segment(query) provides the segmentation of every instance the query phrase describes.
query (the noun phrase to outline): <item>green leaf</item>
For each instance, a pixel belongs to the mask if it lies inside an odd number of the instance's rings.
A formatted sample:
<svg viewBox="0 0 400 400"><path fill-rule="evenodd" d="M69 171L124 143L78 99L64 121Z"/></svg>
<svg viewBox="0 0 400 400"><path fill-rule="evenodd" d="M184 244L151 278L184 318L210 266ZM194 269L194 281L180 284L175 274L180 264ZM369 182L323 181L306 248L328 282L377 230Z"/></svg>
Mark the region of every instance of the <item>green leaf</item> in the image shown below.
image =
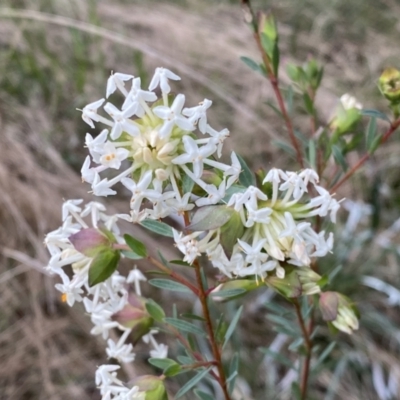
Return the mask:
<svg viewBox="0 0 400 400"><path fill-rule="evenodd" d="M261 351L266 354L272 357L274 360L287 367L290 369L292 369L296 370L292 361L280 353L278 353L269 349L270 348L262 348Z"/></svg>
<svg viewBox="0 0 400 400"><path fill-rule="evenodd" d="M280 118L283 118L282 112L270 101L268 101L264 103L269 106Z"/></svg>
<svg viewBox="0 0 400 400"><path fill-rule="evenodd" d="M121 254L125 256L127 258L135 260L141 259L144 258L135 253L131 251L127 251L123 250L125 251L121 251Z"/></svg>
<svg viewBox="0 0 400 400"><path fill-rule="evenodd" d="M290 117L293 113L293 101L294 93L292 85L289 85L288 88L286 96L287 111Z"/></svg>
<svg viewBox="0 0 400 400"><path fill-rule="evenodd" d="M345 171L348 169L348 165L346 160L343 154L341 149L336 145L333 145L332 148L332 153L336 162L342 167L343 171Z"/></svg>
<svg viewBox="0 0 400 400"><path fill-rule="evenodd" d="M208 394L198 389L195 389L194 392L198 398L200 400L215 400L215 397Z"/></svg>
<svg viewBox="0 0 400 400"><path fill-rule="evenodd" d="M375 118L384 120L388 122L391 122L387 115L377 110L371 109L363 109L362 111L361 109L361 114L366 116L375 117Z"/></svg>
<svg viewBox="0 0 400 400"><path fill-rule="evenodd" d="M300 387L298 383L299 382L293 382L291 386L292 392L292 393L294 396L294 400L301 400L303 398Z"/></svg>
<svg viewBox="0 0 400 400"><path fill-rule="evenodd" d="M184 318L198 320L204 322L205 320L204 318L195 314L189 313L185 313L181 314L182 315L180 316Z"/></svg>
<svg viewBox="0 0 400 400"><path fill-rule="evenodd" d="M313 367L313 372L317 372L318 370L318 369L323 362L329 355L332 351L336 345L336 342L331 342L327 347L322 353L319 357L317 361Z"/></svg>
<svg viewBox="0 0 400 400"><path fill-rule="evenodd" d="M369 154L373 154L377 148L378 148L381 143L382 136L381 134L377 136L376 136L372 142L368 151Z"/></svg>
<svg viewBox="0 0 400 400"><path fill-rule="evenodd" d="M179 364L175 364L168 367L163 371L163 374L167 377L171 377L183 372L189 372L186 370L182 370L182 368Z"/></svg>
<svg viewBox="0 0 400 400"><path fill-rule="evenodd" d="M369 122L366 133L366 145L369 152L369 150L376 136L377 128L376 117L372 117Z"/></svg>
<svg viewBox="0 0 400 400"><path fill-rule="evenodd" d="M189 288L182 284L178 282L172 281L174 280L164 279L152 279L148 281L148 283L155 287L176 292L188 293L192 293L192 292Z"/></svg>
<svg viewBox="0 0 400 400"><path fill-rule="evenodd" d="M171 227L167 224L163 222L155 220L150 219L146 219L142 221L141 220L140 225L153 232L163 236L169 237L173 237L173 232Z"/></svg>
<svg viewBox="0 0 400 400"><path fill-rule="evenodd" d="M190 193L194 190L193 189L195 183L189 176L185 174L182 180L182 187L183 193Z"/></svg>
<svg viewBox="0 0 400 400"><path fill-rule="evenodd" d="M299 67L293 64L288 64L286 68L286 71L289 77L292 81L297 83L299 79Z"/></svg>
<svg viewBox="0 0 400 400"><path fill-rule="evenodd" d="M229 221L220 228L220 242L227 256L230 257L232 253L234 245L237 244L237 239L243 236L244 228L239 212L234 211Z"/></svg>
<svg viewBox="0 0 400 400"><path fill-rule="evenodd" d="M261 33L260 38L263 49L268 56L268 57L271 61L273 57L273 53L274 45L276 40L270 37L264 33Z"/></svg>
<svg viewBox="0 0 400 400"><path fill-rule="evenodd" d="M178 356L177 359L181 364L185 365L189 365L195 362L195 359L191 358L193 357L183 356Z"/></svg>
<svg viewBox="0 0 400 400"><path fill-rule="evenodd" d="M154 320L158 322L162 322L165 317L165 313L161 306L157 304L154 300L150 299L145 303L145 306L147 311Z"/></svg>
<svg viewBox="0 0 400 400"><path fill-rule="evenodd" d="M240 288L235 289L223 290L214 293L210 293L211 297L218 297L225 298L234 297L242 294L247 292L246 289Z"/></svg>
<svg viewBox="0 0 400 400"><path fill-rule="evenodd" d="M164 321L169 324L181 331L186 332L192 333L200 335L205 335L205 333L202 329L191 323L175 318L165 318Z"/></svg>
<svg viewBox="0 0 400 400"><path fill-rule="evenodd" d="M211 367L208 368L198 373L183 386L181 388L176 394L175 399L177 399L187 392L199 382L208 374L211 369Z"/></svg>
<svg viewBox="0 0 400 400"><path fill-rule="evenodd" d="M278 77L279 68L280 56L279 48L278 43L276 40L273 47L272 60L273 69L275 77Z"/></svg>
<svg viewBox="0 0 400 400"><path fill-rule="evenodd" d="M169 267L168 262L163 255L159 249L158 251L157 251L161 261L162 262L164 266Z"/></svg>
<svg viewBox="0 0 400 400"><path fill-rule="evenodd" d="M119 251L108 248L101 251L98 254L92 261L89 270L89 286L91 287L106 280L112 275L117 268L120 257Z"/></svg>
<svg viewBox="0 0 400 400"><path fill-rule="evenodd" d="M238 154L237 156L241 165L242 170L239 176L239 181L242 185L246 187L246 188L252 185L254 186L255 184L255 178L253 174L242 157Z"/></svg>
<svg viewBox="0 0 400 400"><path fill-rule="evenodd" d="M307 92L303 93L303 99L305 107L306 110L309 115L315 115L315 111L313 102L311 98Z"/></svg>
<svg viewBox="0 0 400 400"><path fill-rule="evenodd" d="M173 365L177 365L176 361L173 360L168 358L162 358L164 359L156 358L152 358L148 359L148 361L150 364L158 368L163 370Z"/></svg>
<svg viewBox="0 0 400 400"><path fill-rule="evenodd" d="M239 362L239 357L237 352L236 352L233 357L230 364L229 369L229 377L227 378L227 382L229 382L228 386L228 390L229 394L232 394L234 387L236 378L238 374Z"/></svg>
<svg viewBox="0 0 400 400"><path fill-rule="evenodd" d="M170 260L169 263L178 265L188 267L194 268L192 267L195 267L186 262L181 260Z"/></svg>
<svg viewBox="0 0 400 400"><path fill-rule="evenodd" d="M239 58L242 60L240 61L242 61L249 67L254 71L258 72L264 75L265 74L264 71L259 64L255 61L247 57L243 56Z"/></svg>
<svg viewBox="0 0 400 400"><path fill-rule="evenodd" d="M217 321L216 327L215 330L215 337L217 341L218 344L222 344L224 340L225 336L228 326L223 317L223 314L221 314Z"/></svg>
<svg viewBox="0 0 400 400"><path fill-rule="evenodd" d="M143 258L147 257L147 251L145 246L143 243L129 235L130 234L125 234L124 237L126 243L131 249L131 250L139 256Z"/></svg>
<svg viewBox="0 0 400 400"><path fill-rule="evenodd" d="M316 148L315 141L311 139L309 140L308 149L308 153L310 166L315 170L316 170Z"/></svg>
<svg viewBox="0 0 400 400"><path fill-rule="evenodd" d="M281 149L287 153L291 156L294 157L296 156L296 152L294 148L292 146L285 142L276 140L272 140L271 143L277 147Z"/></svg>
<svg viewBox="0 0 400 400"><path fill-rule="evenodd" d="M225 205L211 205L209 206L200 207L193 215L191 224L187 228L188 230L193 231L206 231L216 229L222 226L230 220L231 216L235 213L234 209Z"/></svg>
<svg viewBox="0 0 400 400"><path fill-rule="evenodd" d="M232 319L232 320L226 332L224 342L222 348L224 348L228 342L230 338L234 332L238 323L241 314L243 309L243 304L237 311Z"/></svg>

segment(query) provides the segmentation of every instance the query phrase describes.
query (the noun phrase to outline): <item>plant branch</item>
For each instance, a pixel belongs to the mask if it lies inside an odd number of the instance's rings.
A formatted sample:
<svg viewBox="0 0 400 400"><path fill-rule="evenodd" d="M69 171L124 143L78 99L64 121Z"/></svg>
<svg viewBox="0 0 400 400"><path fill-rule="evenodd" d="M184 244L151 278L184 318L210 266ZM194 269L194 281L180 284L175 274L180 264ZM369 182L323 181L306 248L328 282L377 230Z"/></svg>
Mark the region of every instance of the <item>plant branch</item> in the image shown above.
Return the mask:
<svg viewBox="0 0 400 400"><path fill-rule="evenodd" d="M204 288L201 273L201 267L197 259L193 263L195 270L196 278L198 286L198 291L197 295L201 303L203 314L205 321L208 336L218 372L219 377L218 381L222 389L224 396L225 400L230 400L230 396L227 389L226 378L222 362L222 358L220 350L215 337L214 332L212 321L209 309L207 302L207 297L208 293ZM185 225L186 227L190 225L190 220L188 212L184 212L184 217Z"/></svg>
<svg viewBox="0 0 400 400"><path fill-rule="evenodd" d="M269 58L262 45L257 19L251 6L250 0L242 0L242 4L246 21L249 22L253 30L253 35L267 71L267 77L272 87L285 123L292 145L295 150L297 160L301 168L304 168L304 163L299 143L294 133L294 130L292 122L288 114L284 100L279 86L279 82L277 74L275 74Z"/></svg>
<svg viewBox="0 0 400 400"><path fill-rule="evenodd" d="M330 190L331 193L335 193L335 191L355 173L370 157L374 153L370 152L372 153L367 153L362 157L359 160ZM400 118L391 123L389 128L382 137L380 141L379 146L386 142L390 137L397 129L400 125Z"/></svg>
<svg viewBox="0 0 400 400"><path fill-rule="evenodd" d="M296 313L302 333L304 338L306 350L306 354L303 365L302 372L300 387L301 393L301 400L306 400L307 396L308 383L313 345L310 335L312 328L313 323L314 322L310 321L310 327L309 325L310 330L307 329L304 319L302 315L299 303L297 299L294 299L293 303L295 308Z"/></svg>

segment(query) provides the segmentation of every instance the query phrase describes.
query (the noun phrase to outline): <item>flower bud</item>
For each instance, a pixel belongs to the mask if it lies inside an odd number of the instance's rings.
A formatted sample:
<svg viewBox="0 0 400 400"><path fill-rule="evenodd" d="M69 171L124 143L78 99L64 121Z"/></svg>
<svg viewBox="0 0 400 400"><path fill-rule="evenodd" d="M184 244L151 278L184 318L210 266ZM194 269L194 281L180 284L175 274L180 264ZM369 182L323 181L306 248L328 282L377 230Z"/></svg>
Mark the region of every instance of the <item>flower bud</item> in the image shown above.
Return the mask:
<svg viewBox="0 0 400 400"><path fill-rule="evenodd" d="M164 385L163 378L155 376L149 375L145 375L134 378L129 384L130 385L139 387L140 392L145 392L145 400L168 400L168 396Z"/></svg>
<svg viewBox="0 0 400 400"><path fill-rule="evenodd" d="M295 272L298 276L302 286L302 295L312 295L320 292L321 290L319 284L318 284L321 279L321 276L315 272L310 268L304 267L300 267L295 270Z"/></svg>
<svg viewBox="0 0 400 400"><path fill-rule="evenodd" d="M347 297L336 292L325 292L321 294L319 302L320 309L324 320L331 322L333 326L339 330L349 334L358 329L359 325L358 319L355 307L352 305Z"/></svg>
<svg viewBox="0 0 400 400"><path fill-rule="evenodd" d="M149 333L154 321L153 319L147 311L145 305L146 301L143 297L139 296L134 293L129 293L128 298L128 302L123 309L119 311L112 316L112 319L127 328L132 329L131 336L132 340L134 344L143 336Z"/></svg>
<svg viewBox="0 0 400 400"><path fill-rule="evenodd" d="M321 276L314 272L311 268L305 267L298 267L286 266L285 268L286 272L284 277L280 278L277 276L268 276L266 279L266 284L276 290L286 298L294 298L303 295L312 295L320 292L320 287L317 283L321 280Z"/></svg>
<svg viewBox="0 0 400 400"><path fill-rule="evenodd" d="M112 241L110 236L106 234L95 228L87 228L82 230L68 237L69 240L76 250L81 253L88 257L95 257L98 253L106 248L111 247Z"/></svg>
<svg viewBox="0 0 400 400"><path fill-rule="evenodd" d="M340 103L337 107L334 115L330 123L330 128L335 131L335 135L341 135L350 132L361 119L362 115L361 114L362 105L353 97L345 93L340 99Z"/></svg>
<svg viewBox="0 0 400 400"><path fill-rule="evenodd" d="M396 104L400 103L400 71L395 68L391 67L385 69L381 75L378 82L379 88L381 92L392 104Z"/></svg>

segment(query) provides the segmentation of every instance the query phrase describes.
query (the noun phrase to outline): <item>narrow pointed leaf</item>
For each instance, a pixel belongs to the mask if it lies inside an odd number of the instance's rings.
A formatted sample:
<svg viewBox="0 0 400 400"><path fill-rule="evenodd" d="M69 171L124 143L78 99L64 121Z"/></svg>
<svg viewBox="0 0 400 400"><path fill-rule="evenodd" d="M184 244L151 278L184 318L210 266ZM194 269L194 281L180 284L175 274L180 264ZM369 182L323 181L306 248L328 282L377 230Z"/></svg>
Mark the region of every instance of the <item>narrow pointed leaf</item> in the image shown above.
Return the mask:
<svg viewBox="0 0 400 400"><path fill-rule="evenodd" d="M363 109L362 111L361 109L361 114L367 116L373 117L384 120L388 122L391 122L387 115L377 110L371 109Z"/></svg>
<svg viewBox="0 0 400 400"><path fill-rule="evenodd" d="M366 143L368 152L376 136L377 127L376 118L377 117L372 117L368 125L366 133Z"/></svg>
<svg viewBox="0 0 400 400"><path fill-rule="evenodd" d="M166 290L177 292L188 293L192 293L192 292L189 288L182 284L168 279L152 279L147 282L153 286Z"/></svg>
<svg viewBox="0 0 400 400"><path fill-rule="evenodd" d="M208 368L200 372L187 382L176 394L175 400L182 396L191 389L207 375L211 369L212 368Z"/></svg>
<svg viewBox="0 0 400 400"><path fill-rule="evenodd" d="M232 319L232 320L226 332L223 347L221 348L224 348L233 334L239 321L243 308L243 306L241 306L237 311Z"/></svg>
<svg viewBox="0 0 400 400"><path fill-rule="evenodd" d="M242 60L240 61L242 61L249 67L253 70L260 73L264 75L264 72L260 65L255 61L247 57L243 56L239 58Z"/></svg>
<svg viewBox="0 0 400 400"><path fill-rule="evenodd" d="M131 249L131 250L139 256L143 258L147 257L147 250L144 244L138 240L127 234L125 234L124 237L126 243Z"/></svg>
<svg viewBox="0 0 400 400"><path fill-rule="evenodd" d="M163 236L169 237L173 237L173 235L172 228L167 224L163 222L155 220L149 219L145 219L139 224L141 225L147 229L153 232Z"/></svg>
<svg viewBox="0 0 400 400"><path fill-rule="evenodd" d="M195 389L194 392L198 398L200 400L215 400L215 397L212 396L198 389Z"/></svg>
<svg viewBox="0 0 400 400"><path fill-rule="evenodd" d="M175 318L165 318L164 321L169 324L181 331L186 332L192 333L200 335L204 335L205 333L202 329L193 324L186 321Z"/></svg>
<svg viewBox="0 0 400 400"><path fill-rule="evenodd" d="M158 358L151 358L147 360L150 364L156 367L164 370L172 365L176 365L177 364L174 360L167 358L162 359Z"/></svg>
<svg viewBox="0 0 400 400"><path fill-rule="evenodd" d="M334 145L332 147L332 153L336 162L342 167L343 171L345 171L348 169L348 165L346 160L343 154L341 149L338 146Z"/></svg>
<svg viewBox="0 0 400 400"><path fill-rule="evenodd" d="M238 158L241 165L242 170L239 176L239 181L242 185L246 187L246 188L252 185L254 186L255 184L255 179L254 175L244 160L240 155L237 155Z"/></svg>
<svg viewBox="0 0 400 400"><path fill-rule="evenodd" d="M145 306L147 311L154 320L158 322L162 322L165 317L165 313L161 306L157 304L154 300L150 299L146 302Z"/></svg>

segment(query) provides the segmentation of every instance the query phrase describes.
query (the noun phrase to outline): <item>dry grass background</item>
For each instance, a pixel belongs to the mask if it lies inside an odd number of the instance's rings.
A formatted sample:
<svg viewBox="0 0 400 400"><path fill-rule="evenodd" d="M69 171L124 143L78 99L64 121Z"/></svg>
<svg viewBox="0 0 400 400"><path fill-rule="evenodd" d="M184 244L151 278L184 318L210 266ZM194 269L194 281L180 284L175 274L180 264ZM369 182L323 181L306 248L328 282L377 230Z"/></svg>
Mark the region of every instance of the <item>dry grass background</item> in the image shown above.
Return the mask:
<svg viewBox="0 0 400 400"><path fill-rule="evenodd" d="M238 58L243 55L258 58L250 32L242 20L241 12L235 1L184 1L178 2L138 1L0 0L0 189L0 400L40 400L99 399L93 380L96 365L105 361L103 341L89 335L90 322L79 307L71 309L61 303L53 281L42 269L49 258L42 244L45 233L59 226L61 199L87 197L88 188L79 181L78 171L85 155L81 142L87 130L76 109L104 95L105 81L111 70L139 74L146 80L156 66L170 67L183 77L177 88L187 94L191 104L205 97L215 101L210 120L217 128L228 127L232 133L225 155L235 147L255 168L272 165L285 166L291 161L270 144L272 139L283 140L284 136L280 122L265 103L272 95L266 82L247 68ZM326 63L326 75L317 106L326 119L338 96L349 90L365 100L369 107L381 106L374 85L380 70L387 63L399 63L398 39L400 24L392 15L400 16L400 7L396 1L355 1L346 12L346 1L285 1L275 2L282 35L283 63L297 58L301 61L310 53ZM367 357L377 358L394 369L400 378L400 364L393 348L364 331L364 336L355 336L349 341ZM334 399L377 399L369 378L362 378L356 370L340 382ZM367 171L371 181L378 170L394 188L394 195L398 194L398 162L399 142L380 153L384 161L372 163ZM250 359L256 343L261 342L268 327L249 307L248 317L252 339L246 342ZM325 371L319 379L314 392L322 394L332 381L332 373ZM390 222L399 210L398 197L387 202L386 220ZM394 313L377 296L370 303L395 321ZM351 198L363 198L360 187L348 185L347 192ZM398 260L392 256L389 278L398 277ZM357 10L363 10L362 20L349 21ZM136 373L132 366L124 371L128 377ZM357 262L360 252L352 253L351 262ZM111 206L120 209L124 206L117 199ZM147 368L139 359L136 369ZM262 399L254 393L245 398ZM151 249L158 246L148 238Z"/></svg>

